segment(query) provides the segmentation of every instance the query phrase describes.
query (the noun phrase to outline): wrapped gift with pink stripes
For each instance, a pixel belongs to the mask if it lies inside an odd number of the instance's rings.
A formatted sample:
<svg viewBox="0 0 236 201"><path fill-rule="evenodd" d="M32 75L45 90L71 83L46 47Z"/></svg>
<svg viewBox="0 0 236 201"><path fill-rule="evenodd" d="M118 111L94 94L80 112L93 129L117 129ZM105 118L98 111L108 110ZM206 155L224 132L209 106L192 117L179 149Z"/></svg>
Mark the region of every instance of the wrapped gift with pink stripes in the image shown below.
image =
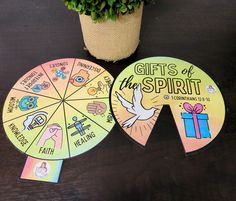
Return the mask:
<svg viewBox="0 0 236 201"><path fill-rule="evenodd" d="M186 137L196 138L197 139L206 138L210 138L211 136L209 127L208 122L208 114L204 113L202 113L203 109L203 105L200 103L195 104L194 106L189 103L184 103L183 106L186 112L182 112L181 115L184 122Z"/></svg>

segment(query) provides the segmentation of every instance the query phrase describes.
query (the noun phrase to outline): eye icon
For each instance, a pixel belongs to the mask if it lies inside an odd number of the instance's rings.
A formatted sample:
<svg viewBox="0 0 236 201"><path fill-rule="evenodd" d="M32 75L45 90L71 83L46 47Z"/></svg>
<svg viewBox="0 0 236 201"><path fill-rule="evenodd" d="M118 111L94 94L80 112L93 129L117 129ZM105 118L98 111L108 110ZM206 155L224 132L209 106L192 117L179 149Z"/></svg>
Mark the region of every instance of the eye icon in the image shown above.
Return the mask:
<svg viewBox="0 0 236 201"><path fill-rule="evenodd" d="M80 83L83 82L84 82L84 78L81 76L76 76L75 79L75 81Z"/></svg>
<svg viewBox="0 0 236 201"><path fill-rule="evenodd" d="M30 99L29 97L29 102L33 102L34 100L34 98L32 96Z"/></svg>
<svg viewBox="0 0 236 201"><path fill-rule="evenodd" d="M31 103L29 104L28 105L29 110L31 107L32 109L34 105Z"/></svg>

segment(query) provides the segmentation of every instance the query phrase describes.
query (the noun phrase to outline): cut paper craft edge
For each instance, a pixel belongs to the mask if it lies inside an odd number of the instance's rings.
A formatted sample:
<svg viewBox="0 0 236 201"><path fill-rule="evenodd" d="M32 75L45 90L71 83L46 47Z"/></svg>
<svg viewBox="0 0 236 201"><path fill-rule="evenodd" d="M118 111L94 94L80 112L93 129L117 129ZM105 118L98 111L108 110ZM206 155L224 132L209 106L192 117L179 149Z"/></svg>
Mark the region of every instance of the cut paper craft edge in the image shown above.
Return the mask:
<svg viewBox="0 0 236 201"><path fill-rule="evenodd" d="M143 148L146 146L151 134L153 133L153 127L145 143L143 144L140 143L128 134L122 127L118 121L115 114L114 114L112 101L113 89L114 85L120 74L135 63L138 62L142 61L146 59L164 58L169 59L174 59L193 65L208 76L215 84L219 90L221 96L223 100L224 112L224 120L221 127L219 131L213 139L206 144L199 148L194 150L190 151L187 152L183 142L181 139L180 134L179 135L179 137L181 141L182 146L186 155L190 155L195 154L202 151L206 149L210 146L216 142L217 137L221 135L223 130L224 130L225 125L225 121L227 117L227 110L225 102L225 99L219 87L219 84L213 80L213 78L206 72L202 70L202 68L182 59L172 57L164 56L152 56L154 57L149 57L138 60L125 67L116 78L114 78L109 95L110 96L109 100L110 102L111 112L120 131L129 139L134 142L139 146ZM179 134L179 131L174 117L173 114L172 114L176 127L177 130ZM166 104L163 104L162 107L167 105L171 109L170 105ZM157 116L154 127L155 126L158 119L158 117ZM162 109L161 107L161 109L160 112ZM171 112L172 113L172 109Z"/></svg>
<svg viewBox="0 0 236 201"><path fill-rule="evenodd" d="M55 183L53 184L59 183L59 182L61 178L61 172L64 160L49 160L39 159L29 156L27 156L25 163L23 167L20 175L20 179L25 180L40 182L42 182ZM24 175L28 173L30 173L29 170L33 171L34 167L31 166L27 168L27 164L33 161L34 160L38 160L37 164L40 161L50 161L48 162L56 161L54 162L58 164L53 164L57 166L57 172L54 172L54 174L53 178L47 179L49 180L43 179L37 179L34 175L34 178L29 177L29 175ZM54 178L56 177L57 179Z"/></svg>
<svg viewBox="0 0 236 201"><path fill-rule="evenodd" d="M101 67L102 71L98 76L106 72L113 78L112 83L113 85L114 78L110 72L106 69L100 65L91 61L81 58L57 58L59 59L50 60L43 63L34 67L21 76L20 77L13 85L11 89L9 91L6 97L7 97L11 94L11 90L13 89L17 91L20 91L24 93L35 94L33 93L22 90L16 88L16 89L13 88L20 79L26 74L30 71L34 69L41 68L45 71L45 69L41 66L53 61L55 62L61 60L73 59L75 65L76 60L81 60L85 62L87 61L91 63L93 63L98 66ZM71 156L67 158L49 159L44 159L28 154L26 150L25 152L20 149L14 144L12 142L8 137L7 133L6 135L8 139L16 150L20 152L20 153L32 158L34 158L40 160L54 161L61 160L65 160L70 159L77 156L79 155L71 155ZM38 95L45 98L52 99L56 102L55 103L47 105L46 107L49 107L56 105L60 106L62 102L60 100L58 96L58 98L54 98L48 97L44 95ZM12 119L10 119L3 122L6 123L13 120L27 115L28 114L30 114L42 109L45 108L45 107L43 107L36 110L23 115L18 116ZM94 148L97 146L104 140L114 127L115 123L113 123L113 125L110 131L106 131L107 133L105 137L98 143L93 147L86 151L85 151L82 153L81 154L85 153L93 148ZM2 112L2 120L4 114ZM4 106L6 103L6 101L4 101ZM111 110L111 106L109 105L110 110ZM109 94L111 90L111 88L110 87ZM44 72L46 75L48 74ZM66 95L66 94L67 93L63 94ZM70 93L69 97L71 95ZM108 99L110 98L108 97L107 97ZM109 103L110 105L110 100ZM4 131L5 133L5 128Z"/></svg>

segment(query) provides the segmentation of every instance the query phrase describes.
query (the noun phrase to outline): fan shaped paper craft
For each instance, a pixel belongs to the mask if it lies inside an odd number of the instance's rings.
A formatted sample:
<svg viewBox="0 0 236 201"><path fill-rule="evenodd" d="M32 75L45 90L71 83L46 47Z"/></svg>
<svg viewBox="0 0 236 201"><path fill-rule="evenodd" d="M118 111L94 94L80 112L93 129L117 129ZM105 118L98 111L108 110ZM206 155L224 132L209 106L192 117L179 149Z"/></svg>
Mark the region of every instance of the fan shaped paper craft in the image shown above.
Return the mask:
<svg viewBox="0 0 236 201"><path fill-rule="evenodd" d="M141 145L145 146L155 123L164 105L169 105L179 132L180 137L186 153L192 152L201 149L212 141L219 133L223 125L225 117L225 107L223 98L219 89L213 80L203 71L194 65L179 59L167 57L153 57L144 59L138 61L125 68L115 80L111 92L111 100L112 110L117 121L120 126L130 137Z"/></svg>
<svg viewBox="0 0 236 201"><path fill-rule="evenodd" d="M68 58L51 61L36 67L24 75L18 80L9 93L6 99L3 110L3 125L6 132L7 136L17 149L31 157L46 160L58 160L65 159L79 155L91 149L104 139L108 134L114 125L114 121L111 115L109 100L109 93L113 78L107 71L97 64L85 60L73 58ZM47 164L44 160L36 169L45 172Z"/></svg>

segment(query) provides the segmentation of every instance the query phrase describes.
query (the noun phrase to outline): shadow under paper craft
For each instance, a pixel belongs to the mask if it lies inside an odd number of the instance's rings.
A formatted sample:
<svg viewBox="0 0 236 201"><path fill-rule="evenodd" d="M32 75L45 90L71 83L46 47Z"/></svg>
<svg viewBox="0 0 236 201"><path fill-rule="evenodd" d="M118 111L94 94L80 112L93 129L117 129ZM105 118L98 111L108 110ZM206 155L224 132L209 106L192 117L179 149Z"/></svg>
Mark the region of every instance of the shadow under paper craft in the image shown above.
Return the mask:
<svg viewBox="0 0 236 201"><path fill-rule="evenodd" d="M168 57L153 57L138 61L125 68L116 79L112 87L111 98L112 110L117 121L123 130L133 139L141 145L145 146L163 106L169 104L186 153L198 150L210 143L219 133L223 125L225 117L225 107L223 98L219 89L215 83L207 74L197 67L189 63L182 60Z"/></svg>

